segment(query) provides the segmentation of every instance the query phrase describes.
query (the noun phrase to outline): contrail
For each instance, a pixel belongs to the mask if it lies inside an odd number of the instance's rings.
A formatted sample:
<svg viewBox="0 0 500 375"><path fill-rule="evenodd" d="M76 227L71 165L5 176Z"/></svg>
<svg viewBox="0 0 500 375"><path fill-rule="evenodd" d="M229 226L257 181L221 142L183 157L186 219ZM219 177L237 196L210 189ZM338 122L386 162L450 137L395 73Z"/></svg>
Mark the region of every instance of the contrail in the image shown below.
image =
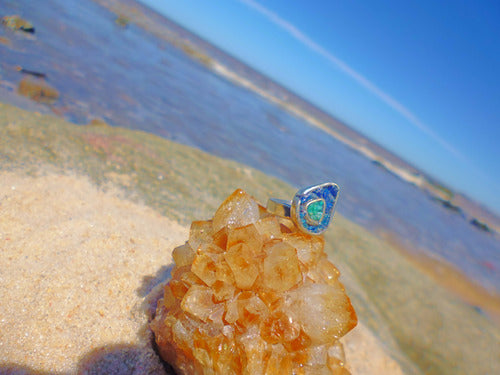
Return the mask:
<svg viewBox="0 0 500 375"><path fill-rule="evenodd" d="M346 63L328 51L298 29L292 24L258 3L252 0L238 0L242 3L255 10L299 41L311 50L329 61L341 71L352 78L359 84L393 109L410 122L414 126L426 134L437 142L448 151L463 160L466 158L451 145L443 139L420 120L412 112L399 102L374 84L361 74L353 69Z"/></svg>

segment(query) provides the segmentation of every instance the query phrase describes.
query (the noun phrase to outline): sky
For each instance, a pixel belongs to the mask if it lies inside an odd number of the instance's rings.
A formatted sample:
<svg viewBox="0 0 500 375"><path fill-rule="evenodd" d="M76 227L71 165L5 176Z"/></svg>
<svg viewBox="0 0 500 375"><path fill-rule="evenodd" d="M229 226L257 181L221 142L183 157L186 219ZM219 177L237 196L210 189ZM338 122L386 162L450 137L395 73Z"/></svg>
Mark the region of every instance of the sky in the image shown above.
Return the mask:
<svg viewBox="0 0 500 375"><path fill-rule="evenodd" d="M500 214L500 1L421 0L409 1L262 0L139 0L286 87L452 188L465 194Z"/></svg>

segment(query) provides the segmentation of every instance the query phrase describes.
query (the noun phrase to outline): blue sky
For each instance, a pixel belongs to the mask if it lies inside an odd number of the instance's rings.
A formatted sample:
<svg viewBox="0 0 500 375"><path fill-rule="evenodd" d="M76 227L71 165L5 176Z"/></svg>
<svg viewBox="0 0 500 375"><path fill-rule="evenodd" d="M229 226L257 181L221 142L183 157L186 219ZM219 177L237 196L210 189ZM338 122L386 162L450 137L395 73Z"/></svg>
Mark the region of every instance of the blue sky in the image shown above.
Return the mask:
<svg viewBox="0 0 500 375"><path fill-rule="evenodd" d="M214 2L201 0L140 0L285 86L440 180L500 213L500 26L500 1L358 1L311 0L307 1L273 0L219 0Z"/></svg>

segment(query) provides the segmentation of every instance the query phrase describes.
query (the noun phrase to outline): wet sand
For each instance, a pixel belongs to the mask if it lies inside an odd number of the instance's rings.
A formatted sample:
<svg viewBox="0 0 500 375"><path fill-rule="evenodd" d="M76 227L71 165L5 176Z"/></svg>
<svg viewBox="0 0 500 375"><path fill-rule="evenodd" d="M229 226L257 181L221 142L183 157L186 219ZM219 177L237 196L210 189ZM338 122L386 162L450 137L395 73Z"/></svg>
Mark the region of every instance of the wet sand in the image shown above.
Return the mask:
<svg viewBox="0 0 500 375"><path fill-rule="evenodd" d="M500 325L500 296L491 292L467 277L458 269L444 260L440 259L436 256L426 256L424 251L415 249L409 244L403 244L390 234L381 230L378 234L383 240L392 246L403 256L414 264L420 270L431 277L437 283L445 288L468 304L474 307L480 311L484 311L490 318Z"/></svg>

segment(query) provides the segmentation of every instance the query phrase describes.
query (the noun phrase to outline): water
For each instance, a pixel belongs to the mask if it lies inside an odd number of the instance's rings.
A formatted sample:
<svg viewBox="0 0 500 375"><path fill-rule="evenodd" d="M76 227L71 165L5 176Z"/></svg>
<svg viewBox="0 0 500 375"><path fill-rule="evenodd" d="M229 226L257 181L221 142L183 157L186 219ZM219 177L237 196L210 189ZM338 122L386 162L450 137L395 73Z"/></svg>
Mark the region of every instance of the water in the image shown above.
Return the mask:
<svg viewBox="0 0 500 375"><path fill-rule="evenodd" d="M12 40L12 46L8 48L0 44L0 73L4 82L18 83L22 75L12 67L19 65L26 69L44 72L48 75L48 81L62 93L57 108L68 120L83 124L96 117L104 118L109 123L150 132L181 143L199 148L216 155L236 160L278 177L298 187L328 180L336 181L342 189L337 211L370 230L387 232L423 251L440 256L459 267L470 277L492 291L500 292L500 241L494 235L483 232L472 226L462 217L433 202L424 192L388 173L340 142L257 95L227 81L189 58L179 50L132 25L123 30L114 24L115 16L89 0L50 0L35 2L28 0L0 2L1 14L20 14L35 25L36 33L33 38L1 28L0 34Z"/></svg>

